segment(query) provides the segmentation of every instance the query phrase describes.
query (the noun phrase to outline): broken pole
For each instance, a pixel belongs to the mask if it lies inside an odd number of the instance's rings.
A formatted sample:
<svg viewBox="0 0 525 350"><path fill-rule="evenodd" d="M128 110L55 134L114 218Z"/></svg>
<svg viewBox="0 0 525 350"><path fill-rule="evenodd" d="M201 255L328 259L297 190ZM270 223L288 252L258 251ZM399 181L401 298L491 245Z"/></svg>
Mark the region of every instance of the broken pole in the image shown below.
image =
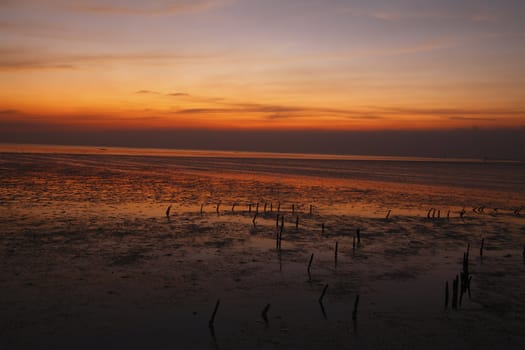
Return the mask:
<svg viewBox="0 0 525 350"><path fill-rule="evenodd" d="M270 306L270 304L267 304L264 308L261 313L261 315L265 323L268 323L268 319L267 314L269 310Z"/></svg>
<svg viewBox="0 0 525 350"><path fill-rule="evenodd" d="M359 294L357 294L356 297L354 304L354 308L352 314L352 320L354 320L355 321L357 317L357 313L359 301Z"/></svg>
<svg viewBox="0 0 525 350"><path fill-rule="evenodd" d="M484 256L483 255L484 243L484 237L481 242L480 251L480 257ZM525 253L525 250L524 251Z"/></svg>
<svg viewBox="0 0 525 350"><path fill-rule="evenodd" d="M220 303L220 299L218 299L215 306L214 310L209 321L209 327L212 328L213 328L214 324L214 322Z"/></svg>
<svg viewBox="0 0 525 350"><path fill-rule="evenodd" d="M458 288L459 278L457 274L455 278L453 281L453 285L452 290L453 288L452 295L452 307L453 309L457 309L458 301Z"/></svg>
<svg viewBox="0 0 525 350"><path fill-rule="evenodd" d="M446 281L445 290L445 303L444 308L446 309L448 308L449 296L449 286L448 281Z"/></svg>
<svg viewBox="0 0 525 350"><path fill-rule="evenodd" d="M310 271L314 256L314 254L312 253L308 264L307 271L310 275Z"/></svg>
<svg viewBox="0 0 525 350"><path fill-rule="evenodd" d="M335 265L337 265L338 255L338 241L336 241L335 246L334 257Z"/></svg>
<svg viewBox="0 0 525 350"><path fill-rule="evenodd" d="M322 292L319 298L319 303L323 304L322 303L323 299L328 287L328 285L327 283L324 287Z"/></svg>

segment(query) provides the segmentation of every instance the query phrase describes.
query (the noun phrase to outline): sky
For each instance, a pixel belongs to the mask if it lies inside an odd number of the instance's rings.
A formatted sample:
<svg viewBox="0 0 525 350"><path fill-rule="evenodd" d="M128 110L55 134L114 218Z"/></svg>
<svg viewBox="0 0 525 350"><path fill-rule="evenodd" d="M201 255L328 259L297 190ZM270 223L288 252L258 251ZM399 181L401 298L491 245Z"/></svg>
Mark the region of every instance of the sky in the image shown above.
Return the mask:
<svg viewBox="0 0 525 350"><path fill-rule="evenodd" d="M0 0L0 142L18 142L196 148L314 152L380 154L398 153L410 155L417 152L435 156L484 156L525 159L525 110L525 2L521 0L401 0L397 1L307 0L152 0L148 1L98 0ZM453 140L439 148L434 141Z"/></svg>

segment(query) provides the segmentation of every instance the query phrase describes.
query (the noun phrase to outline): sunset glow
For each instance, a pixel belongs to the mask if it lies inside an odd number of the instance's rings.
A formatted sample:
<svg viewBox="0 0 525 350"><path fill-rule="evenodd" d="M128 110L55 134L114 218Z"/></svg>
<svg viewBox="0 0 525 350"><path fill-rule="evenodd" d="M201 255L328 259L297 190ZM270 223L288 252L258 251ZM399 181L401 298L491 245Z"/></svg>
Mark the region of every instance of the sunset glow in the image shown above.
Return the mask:
<svg viewBox="0 0 525 350"><path fill-rule="evenodd" d="M525 95L523 2L510 0L482 4L476 1L407 1L397 4L387 1L261 1L257 0L139 1L102 1L23 0L1 2L0 21L0 122L4 131L21 132L32 128L109 130L174 129L282 130L405 130L471 128L523 128L525 117Z"/></svg>

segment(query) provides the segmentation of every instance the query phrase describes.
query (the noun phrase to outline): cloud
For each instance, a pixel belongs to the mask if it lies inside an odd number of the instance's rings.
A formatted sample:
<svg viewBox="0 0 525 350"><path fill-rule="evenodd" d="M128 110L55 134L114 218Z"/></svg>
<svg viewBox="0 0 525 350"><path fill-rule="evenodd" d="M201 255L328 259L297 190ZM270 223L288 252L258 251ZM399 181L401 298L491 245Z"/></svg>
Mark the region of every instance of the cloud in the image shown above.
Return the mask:
<svg viewBox="0 0 525 350"><path fill-rule="evenodd" d="M92 14L125 15L167 15L192 12L202 12L207 11L227 5L236 0L160 0L138 1L112 0L78 0L74 1L64 0L1 0L0 6L19 7L47 8L54 10L61 10Z"/></svg>
<svg viewBox="0 0 525 350"><path fill-rule="evenodd" d="M469 121L495 121L498 119L496 118L492 118L474 117L470 117L456 116L452 116L447 118L450 120L454 120Z"/></svg>
<svg viewBox="0 0 525 350"><path fill-rule="evenodd" d="M177 97L189 97L190 95L191 94L180 92L172 92L174 93L170 93L166 94L166 96Z"/></svg>
<svg viewBox="0 0 525 350"><path fill-rule="evenodd" d="M118 53L74 54L69 54L51 51L46 48L40 47L0 47L0 70L9 71L13 70L64 69L79 69L91 65L114 64L121 64L125 63L130 64L144 62L164 62L173 63L173 61L182 61L205 60L218 57L217 55L209 54L184 54L168 52L140 52Z"/></svg>
<svg viewBox="0 0 525 350"><path fill-rule="evenodd" d="M161 1L157 0L131 3L132 2L124 3L120 1L77 1L74 5L70 5L71 8L79 11L91 13L129 15L164 15L181 13L206 11L223 5L232 1L218 0L189 0Z"/></svg>
<svg viewBox="0 0 525 350"><path fill-rule="evenodd" d="M156 91L148 90L137 90L139 91L135 91L134 94L150 94L159 95L160 93Z"/></svg>

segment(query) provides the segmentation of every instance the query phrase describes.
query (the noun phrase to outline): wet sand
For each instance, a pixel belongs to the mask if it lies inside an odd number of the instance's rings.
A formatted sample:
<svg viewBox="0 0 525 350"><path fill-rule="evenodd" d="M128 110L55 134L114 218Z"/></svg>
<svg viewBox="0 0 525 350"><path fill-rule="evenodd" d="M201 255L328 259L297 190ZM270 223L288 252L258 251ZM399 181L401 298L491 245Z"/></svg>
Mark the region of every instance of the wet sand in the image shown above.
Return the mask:
<svg viewBox="0 0 525 350"><path fill-rule="evenodd" d="M324 166L306 161L250 161L233 158L164 157L160 156L2 153L0 157L1 176L0 195L0 348L172 348L275 349L298 348L349 348L392 349L423 348L522 349L525 345L525 262L522 252L525 241L525 211L518 216L514 211L524 204L523 183L512 186L497 183L488 186L447 183L447 177L397 176L401 163L374 164L374 176L366 176L367 165L362 163L362 176L350 172L334 159ZM462 258L470 243L471 299L466 294L459 309L444 308L445 288L462 269ZM285 219L280 250L276 247L278 202ZM221 300L212 331L207 325L217 299ZM351 318L357 293L360 297L355 321ZM353 247L356 230L360 229L360 243ZM260 206L255 226L252 221L257 202ZM329 285L321 305L318 300L325 285ZM270 303L266 322L260 313ZM385 181L379 181L378 169L385 171ZM499 168L486 170L497 179ZM307 270L310 254L314 254L309 276ZM426 217L430 208L437 208L433 218ZM169 218L164 215L168 205L172 205ZM484 242L483 257L479 253L482 238ZM334 258L336 241L338 246L337 263Z"/></svg>

